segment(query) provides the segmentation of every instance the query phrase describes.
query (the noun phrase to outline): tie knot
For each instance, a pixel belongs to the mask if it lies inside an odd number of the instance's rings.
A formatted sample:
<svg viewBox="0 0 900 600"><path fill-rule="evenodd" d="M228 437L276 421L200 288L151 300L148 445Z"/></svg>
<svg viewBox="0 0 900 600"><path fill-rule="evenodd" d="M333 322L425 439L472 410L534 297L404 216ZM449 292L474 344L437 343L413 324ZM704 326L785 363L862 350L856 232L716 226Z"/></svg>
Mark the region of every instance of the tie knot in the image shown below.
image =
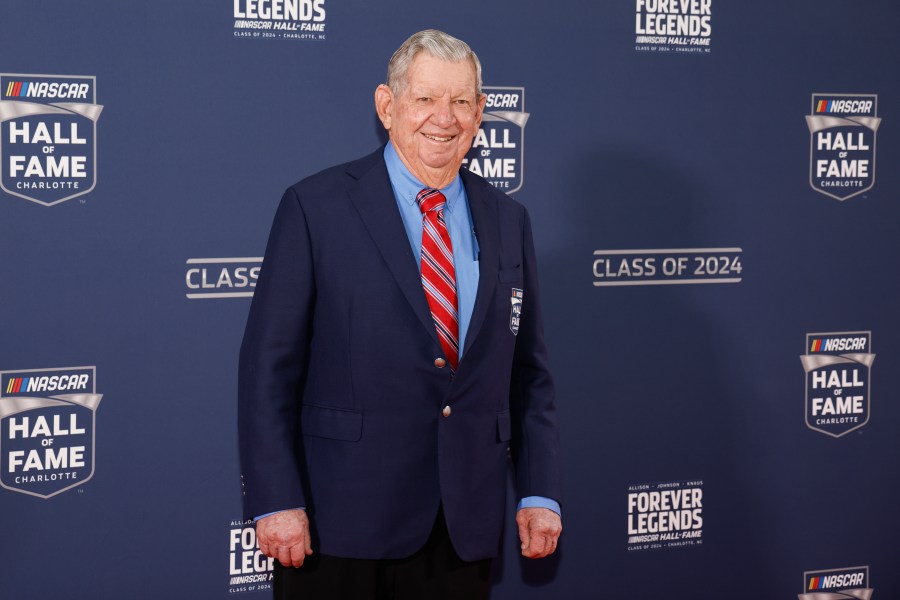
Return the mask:
<svg viewBox="0 0 900 600"><path fill-rule="evenodd" d="M420 209L423 214L433 211L441 211L446 205L446 197L438 190L426 188L417 193L416 201Z"/></svg>

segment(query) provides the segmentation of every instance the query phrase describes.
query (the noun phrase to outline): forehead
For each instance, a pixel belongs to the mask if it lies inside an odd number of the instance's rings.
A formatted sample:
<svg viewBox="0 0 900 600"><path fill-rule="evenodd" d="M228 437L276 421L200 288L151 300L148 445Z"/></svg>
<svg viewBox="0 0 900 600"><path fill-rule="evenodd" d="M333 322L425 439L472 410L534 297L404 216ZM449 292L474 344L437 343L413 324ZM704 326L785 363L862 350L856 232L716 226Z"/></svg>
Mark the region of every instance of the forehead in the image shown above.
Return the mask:
<svg viewBox="0 0 900 600"><path fill-rule="evenodd" d="M454 61L446 61L432 56L421 51L415 57L406 74L406 82L409 88L417 89L426 88L440 91L448 88L454 93L467 92L474 94L476 90L476 74L474 65L470 60Z"/></svg>

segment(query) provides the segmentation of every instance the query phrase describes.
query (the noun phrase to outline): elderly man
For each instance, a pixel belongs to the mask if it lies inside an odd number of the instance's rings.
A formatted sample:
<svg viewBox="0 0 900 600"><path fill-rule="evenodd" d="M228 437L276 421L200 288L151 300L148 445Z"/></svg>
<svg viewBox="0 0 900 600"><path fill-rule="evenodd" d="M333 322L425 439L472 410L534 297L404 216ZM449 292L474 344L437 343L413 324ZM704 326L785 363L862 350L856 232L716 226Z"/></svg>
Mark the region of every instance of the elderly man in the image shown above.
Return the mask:
<svg viewBox="0 0 900 600"><path fill-rule="evenodd" d="M554 392L543 337L530 219L524 208L460 165L479 127L485 102L478 58L463 41L429 29L411 36L396 52L389 63L387 84L375 90L375 107L391 141L367 157L314 174L287 190L277 211L241 349L239 381L240 442L246 514L255 519L261 551L276 559L275 592L277 598L416 598L487 598L490 558L498 553L503 528L507 472L512 458L520 501L516 517L523 555L535 559L554 552L560 532L559 442L555 424Z"/></svg>

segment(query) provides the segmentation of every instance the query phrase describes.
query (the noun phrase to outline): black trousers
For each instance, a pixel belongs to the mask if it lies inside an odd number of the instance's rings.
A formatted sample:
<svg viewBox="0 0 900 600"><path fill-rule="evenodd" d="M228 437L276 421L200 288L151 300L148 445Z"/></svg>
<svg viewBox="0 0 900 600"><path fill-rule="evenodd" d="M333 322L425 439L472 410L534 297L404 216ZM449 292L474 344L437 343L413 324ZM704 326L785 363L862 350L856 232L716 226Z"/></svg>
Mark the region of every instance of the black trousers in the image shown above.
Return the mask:
<svg viewBox="0 0 900 600"><path fill-rule="evenodd" d="M491 559L468 562L459 558L452 546L442 511L440 511L432 531L424 547L411 556L403 559L353 559L330 556L317 553L307 557L302 568L282 567L276 560L274 575L274 599L279 600L487 600L489 596Z"/></svg>

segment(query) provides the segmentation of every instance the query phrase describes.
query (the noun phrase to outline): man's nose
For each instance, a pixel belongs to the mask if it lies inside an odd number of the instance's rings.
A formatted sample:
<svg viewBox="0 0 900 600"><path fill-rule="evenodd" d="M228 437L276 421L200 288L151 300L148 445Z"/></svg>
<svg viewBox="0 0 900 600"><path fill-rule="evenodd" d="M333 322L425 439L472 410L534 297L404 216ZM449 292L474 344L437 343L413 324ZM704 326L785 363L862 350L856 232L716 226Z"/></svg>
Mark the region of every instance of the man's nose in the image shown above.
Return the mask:
<svg viewBox="0 0 900 600"><path fill-rule="evenodd" d="M435 109L433 115L434 122L441 127L449 127L455 121L455 117L453 113L451 103L449 99L442 99L435 103Z"/></svg>

